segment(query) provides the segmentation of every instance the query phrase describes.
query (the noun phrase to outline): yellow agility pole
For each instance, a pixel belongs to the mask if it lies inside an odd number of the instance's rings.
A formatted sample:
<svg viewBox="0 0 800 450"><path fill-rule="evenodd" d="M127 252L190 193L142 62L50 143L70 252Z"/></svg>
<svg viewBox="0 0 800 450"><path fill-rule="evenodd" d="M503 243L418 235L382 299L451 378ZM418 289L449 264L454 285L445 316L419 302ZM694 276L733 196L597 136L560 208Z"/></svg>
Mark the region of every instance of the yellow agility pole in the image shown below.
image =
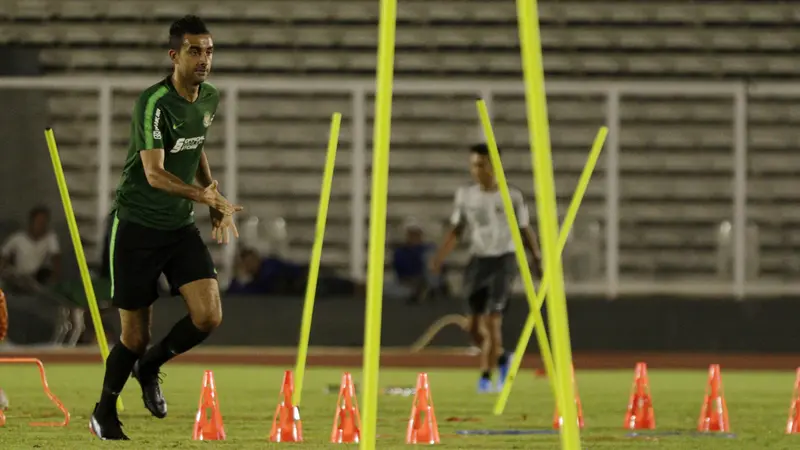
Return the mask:
<svg viewBox="0 0 800 450"><path fill-rule="evenodd" d="M341 123L341 113L334 113L332 117L320 196L316 224L314 241L312 249L303 312L295 373L295 388L293 402L294 406L299 406L301 399L314 306L316 292L329 204Z"/></svg>
<svg viewBox="0 0 800 450"><path fill-rule="evenodd" d="M520 274L522 278L530 308L529 316L539 325L536 329L538 342L545 369L554 395L556 395L556 387L552 376L555 372L549 341L544 326L544 321L539 309L535 308L536 293L520 230L505 176L487 108L484 100L477 100L478 111L483 128L495 177L500 191L511 236L514 243L515 253ZM503 383L508 384L508 377Z"/></svg>
<svg viewBox="0 0 800 450"><path fill-rule="evenodd" d="M578 183L570 205L559 233L559 240L558 244L559 254L563 252L568 237L576 217L608 133L608 127L601 127L596 137L590 153ZM504 411L516 376L520 367L532 333L535 326L541 326L541 322L531 311L526 321L519 339L504 386L496 402L494 410L494 415L501 415ZM531 310L540 311L549 287L548 279L544 279ZM548 372L548 377L552 375ZM539 335L537 331L537 340Z"/></svg>
<svg viewBox="0 0 800 450"><path fill-rule="evenodd" d="M104 364L109 354L108 345L94 291L76 221L58 151L54 134L52 128L46 128L44 132L63 206L68 224L71 240L73 245L93 323ZM120 412L124 409L121 397L118 397L117 408Z"/></svg>
<svg viewBox="0 0 800 450"><path fill-rule="evenodd" d="M572 356L561 260L557 246L558 223L546 96L538 13L538 2L534 0L517 0L517 12L525 90L529 140L531 148L535 187L538 227L541 237L545 283L549 280L548 301L548 323L553 341L553 349L558 390L556 402L564 421L560 429L562 450L578 450L580 446L580 432L577 421L577 411L572 380Z"/></svg>
<svg viewBox="0 0 800 450"><path fill-rule="evenodd" d="M377 424L378 382L380 355L382 301L385 263L386 217L389 165L389 154L391 130L391 124L397 0L380 0L379 34L376 82L375 113L373 133L373 151L368 266L363 361L363 385L362 434L359 446L361 450L372 450L376 448Z"/></svg>

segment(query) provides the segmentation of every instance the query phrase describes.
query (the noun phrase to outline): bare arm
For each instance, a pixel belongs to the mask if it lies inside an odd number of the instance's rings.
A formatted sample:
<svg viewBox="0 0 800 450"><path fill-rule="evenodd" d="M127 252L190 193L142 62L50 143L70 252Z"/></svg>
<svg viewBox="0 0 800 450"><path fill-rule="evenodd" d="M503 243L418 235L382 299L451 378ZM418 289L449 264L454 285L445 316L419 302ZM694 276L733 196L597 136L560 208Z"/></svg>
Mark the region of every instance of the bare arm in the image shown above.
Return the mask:
<svg viewBox="0 0 800 450"><path fill-rule="evenodd" d="M225 213L224 210L219 209L212 204L209 204L209 210L212 226L212 237L219 243L227 243L229 238L227 229L230 228L233 232L234 236L238 238L239 234L235 224L231 216L232 212ZM207 189L211 186L217 186L211 174L210 165L205 151L202 150L198 167L195 176L198 183L202 186ZM242 206L233 206L234 211L238 211L242 210ZM215 187L214 190L218 192Z"/></svg>
<svg viewBox="0 0 800 450"><path fill-rule="evenodd" d="M525 248L529 250L533 256L536 260L541 260L541 253L538 245L538 241L535 234L530 226L521 229L522 233L523 240Z"/></svg>
<svg viewBox="0 0 800 450"><path fill-rule="evenodd" d="M533 258L532 265L532 272L541 279L543 276L543 270L541 254L536 236L533 230L529 225L521 228L524 243L524 247L531 252Z"/></svg>
<svg viewBox="0 0 800 450"><path fill-rule="evenodd" d="M463 227L459 226L454 226L446 233L444 238L431 263L432 270L437 273L439 272L444 261L452 252L456 246Z"/></svg>
<svg viewBox="0 0 800 450"><path fill-rule="evenodd" d="M53 271L52 278L54 280L60 280L62 272L61 256L60 254L56 254L51 257L51 262Z"/></svg>
<svg viewBox="0 0 800 450"><path fill-rule="evenodd" d="M212 184L213 180L211 173L210 166L204 149L201 153L200 159L196 174L196 180L202 187L206 187Z"/></svg>
<svg viewBox="0 0 800 450"><path fill-rule="evenodd" d="M150 185L155 188L166 192L170 194L182 197L211 206L224 214L231 214L242 210L241 206L233 205L224 198L216 188L216 180L204 188L184 183L181 179L164 169L164 149L153 149L140 151L146 177Z"/></svg>
<svg viewBox="0 0 800 450"><path fill-rule="evenodd" d="M165 153L164 149L154 149L150 150L144 150L139 153L142 160L146 177L148 182L152 187L166 192L170 194L182 197L198 202L203 202L203 189L197 186L186 184L179 178L165 169L164 164Z"/></svg>
<svg viewBox="0 0 800 450"><path fill-rule="evenodd" d="M431 263L431 270L436 273L439 272L444 261L455 248L458 242L459 237L463 231L466 225L466 218L464 212L462 193L462 189L458 189L455 194L453 211L449 220L450 224L450 228L444 238Z"/></svg>

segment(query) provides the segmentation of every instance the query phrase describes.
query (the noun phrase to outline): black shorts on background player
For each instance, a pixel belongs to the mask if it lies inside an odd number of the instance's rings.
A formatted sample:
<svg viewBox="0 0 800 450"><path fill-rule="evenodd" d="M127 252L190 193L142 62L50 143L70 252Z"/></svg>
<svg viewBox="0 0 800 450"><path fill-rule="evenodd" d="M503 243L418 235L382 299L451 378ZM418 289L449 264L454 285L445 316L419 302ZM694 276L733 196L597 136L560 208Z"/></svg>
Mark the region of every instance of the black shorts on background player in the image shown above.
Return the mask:
<svg viewBox="0 0 800 450"><path fill-rule="evenodd" d="M464 280L465 285L463 291L466 299L469 315L479 315L493 313L504 313L508 306L508 300L514 280L518 272L515 255L509 253L504 255L483 257L473 256L465 269Z"/></svg>
<svg viewBox="0 0 800 450"><path fill-rule="evenodd" d="M133 310L150 307L158 298L158 281L163 272L171 286L173 295L177 294L177 288L193 281L217 277L212 258L196 226L192 224L173 230L161 230L148 227L126 220L116 219L112 232L110 247L112 264L112 301L115 307L126 310Z"/></svg>

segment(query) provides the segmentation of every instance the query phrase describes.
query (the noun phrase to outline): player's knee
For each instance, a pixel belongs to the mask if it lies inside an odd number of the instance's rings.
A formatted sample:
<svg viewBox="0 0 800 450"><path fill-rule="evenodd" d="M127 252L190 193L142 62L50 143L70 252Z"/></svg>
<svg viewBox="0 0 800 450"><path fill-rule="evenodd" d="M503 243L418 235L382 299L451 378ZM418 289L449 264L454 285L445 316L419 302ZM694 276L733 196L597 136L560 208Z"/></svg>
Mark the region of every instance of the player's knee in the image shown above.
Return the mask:
<svg viewBox="0 0 800 450"><path fill-rule="evenodd" d="M211 332L218 328L222 321L222 314L221 309L211 308L192 315L192 322L200 331L207 332Z"/></svg>
<svg viewBox="0 0 800 450"><path fill-rule="evenodd" d="M124 346L133 352L141 355L145 352L150 341L150 334L149 330L123 330L121 337L121 341Z"/></svg>

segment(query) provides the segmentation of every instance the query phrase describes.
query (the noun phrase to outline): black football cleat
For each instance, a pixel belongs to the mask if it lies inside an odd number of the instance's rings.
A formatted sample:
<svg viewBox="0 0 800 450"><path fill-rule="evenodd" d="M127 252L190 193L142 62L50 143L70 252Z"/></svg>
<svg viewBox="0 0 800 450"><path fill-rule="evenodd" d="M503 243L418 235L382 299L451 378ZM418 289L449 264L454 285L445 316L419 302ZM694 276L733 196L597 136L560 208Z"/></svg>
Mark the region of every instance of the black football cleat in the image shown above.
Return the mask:
<svg viewBox="0 0 800 450"><path fill-rule="evenodd" d="M98 408L99 404L96 404L94 409L90 418L89 428L92 434L93 434L102 440L131 440L125 434L122 429L122 424L117 414L116 409L113 409L111 413L102 415L98 414Z"/></svg>
<svg viewBox="0 0 800 450"><path fill-rule="evenodd" d="M160 375L159 371L149 372L142 371L138 360L133 367L132 375L139 383L142 389L142 396L145 407L150 411L152 415L158 418L165 418L167 414L167 405L160 387Z"/></svg>

